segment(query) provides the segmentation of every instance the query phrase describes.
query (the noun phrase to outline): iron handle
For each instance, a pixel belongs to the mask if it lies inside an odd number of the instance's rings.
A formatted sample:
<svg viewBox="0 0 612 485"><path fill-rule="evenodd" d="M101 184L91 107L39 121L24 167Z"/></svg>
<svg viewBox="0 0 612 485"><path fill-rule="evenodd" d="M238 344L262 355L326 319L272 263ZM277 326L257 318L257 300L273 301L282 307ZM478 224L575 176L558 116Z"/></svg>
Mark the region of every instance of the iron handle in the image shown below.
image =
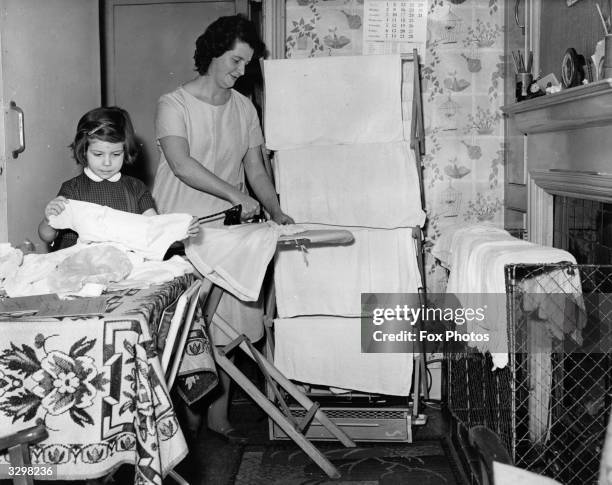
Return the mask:
<svg viewBox="0 0 612 485"><path fill-rule="evenodd" d="M10 109L11 109L17 112L18 116L19 140L19 145L17 149L12 151L12 157L17 158L25 149L24 116L24 112L14 101L10 101Z"/></svg>
<svg viewBox="0 0 612 485"><path fill-rule="evenodd" d="M515 0L515 4L514 13L516 25L521 29L523 36L525 33L525 27L524 23L523 25L520 24L519 15L520 4L521 0Z"/></svg>

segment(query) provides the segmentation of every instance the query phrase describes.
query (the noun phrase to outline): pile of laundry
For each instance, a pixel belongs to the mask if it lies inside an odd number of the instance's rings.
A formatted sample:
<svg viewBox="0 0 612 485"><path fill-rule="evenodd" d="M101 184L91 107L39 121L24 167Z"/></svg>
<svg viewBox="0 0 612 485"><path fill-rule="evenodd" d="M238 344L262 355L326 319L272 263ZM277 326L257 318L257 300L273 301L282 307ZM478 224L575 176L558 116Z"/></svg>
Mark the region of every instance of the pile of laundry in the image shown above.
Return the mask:
<svg viewBox="0 0 612 485"><path fill-rule="evenodd" d="M90 203L71 200L61 214L50 217L49 224L56 229L72 229L80 235L76 246L46 254L26 254L7 243L0 244L0 288L10 297L55 293L61 295L98 296L105 290L124 288L143 288L168 281L178 276L195 271L193 266L183 258L175 256L166 261L162 260L171 244L186 238L192 217L187 214L170 214L151 216L133 214Z"/></svg>

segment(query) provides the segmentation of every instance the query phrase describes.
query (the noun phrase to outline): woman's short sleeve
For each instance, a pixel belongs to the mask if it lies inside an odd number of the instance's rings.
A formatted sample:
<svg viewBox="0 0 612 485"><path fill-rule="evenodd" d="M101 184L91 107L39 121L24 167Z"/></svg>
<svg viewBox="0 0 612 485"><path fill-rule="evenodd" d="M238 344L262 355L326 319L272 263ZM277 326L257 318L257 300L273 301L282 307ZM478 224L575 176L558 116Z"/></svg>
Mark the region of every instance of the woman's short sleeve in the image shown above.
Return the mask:
<svg viewBox="0 0 612 485"><path fill-rule="evenodd" d="M187 131L185 121L184 108L178 101L169 95L164 95L159 99L156 113L155 128L156 138L159 139L169 136L177 136L187 138Z"/></svg>
<svg viewBox="0 0 612 485"><path fill-rule="evenodd" d="M249 117L248 122L249 144L249 148L257 147L263 144L264 140L257 112L253 105L249 100L248 105L248 110L247 112Z"/></svg>

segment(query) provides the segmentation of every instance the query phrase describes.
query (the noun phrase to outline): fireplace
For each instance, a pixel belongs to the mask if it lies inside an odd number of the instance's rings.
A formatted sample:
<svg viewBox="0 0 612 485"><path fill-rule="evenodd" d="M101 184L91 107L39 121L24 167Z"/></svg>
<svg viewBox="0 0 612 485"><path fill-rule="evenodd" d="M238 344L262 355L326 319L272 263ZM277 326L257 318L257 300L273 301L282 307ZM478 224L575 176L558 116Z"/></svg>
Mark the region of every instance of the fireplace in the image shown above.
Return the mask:
<svg viewBox="0 0 612 485"><path fill-rule="evenodd" d="M511 315L509 330L515 351L511 363L514 367L511 388L515 393L513 416L522 427L529 430L529 451L525 459L519 458L518 444L515 465L539 472L536 461L558 468L543 474L553 476L562 483L575 484L596 483L599 467L600 451L612 403L612 355L612 248L612 78L504 107L503 111L525 136L525 166L527 193L527 234L530 241L567 250L576 258L578 265L562 265L547 273L547 268L527 266L520 275L512 274L507 282L510 298L517 296ZM521 305L531 292L552 308L563 308L560 317L564 331L549 333L536 312ZM539 292L519 287L553 275L555 284L541 284ZM564 285L558 283L559 269L564 277L580 279L566 291L557 291ZM567 313L566 300L577 302L581 312ZM527 402L527 418L522 417L519 406ZM566 329L580 328L580 333L568 333ZM515 346L522 341L526 343L520 347Z"/></svg>
<svg viewBox="0 0 612 485"><path fill-rule="evenodd" d="M612 203L609 203L588 199L555 195L553 199L553 246L567 251L574 255L578 264L600 265L607 264L612 264Z"/></svg>
<svg viewBox="0 0 612 485"><path fill-rule="evenodd" d="M580 264L612 264L612 78L503 107L504 114L513 120L519 131L526 135L525 152L525 170L527 174L527 234L529 240L543 245L560 247L574 254Z"/></svg>

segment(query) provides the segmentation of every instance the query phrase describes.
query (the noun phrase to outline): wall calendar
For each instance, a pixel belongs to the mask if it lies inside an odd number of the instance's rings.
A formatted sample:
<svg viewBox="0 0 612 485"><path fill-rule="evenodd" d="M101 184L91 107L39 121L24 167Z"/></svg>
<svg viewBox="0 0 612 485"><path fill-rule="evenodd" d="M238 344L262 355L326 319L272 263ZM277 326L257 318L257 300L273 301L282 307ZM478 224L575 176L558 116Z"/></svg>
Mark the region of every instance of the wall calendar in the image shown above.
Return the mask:
<svg viewBox="0 0 612 485"><path fill-rule="evenodd" d="M428 0L364 0L363 54L411 53L414 48L418 49L420 56L425 54Z"/></svg>

